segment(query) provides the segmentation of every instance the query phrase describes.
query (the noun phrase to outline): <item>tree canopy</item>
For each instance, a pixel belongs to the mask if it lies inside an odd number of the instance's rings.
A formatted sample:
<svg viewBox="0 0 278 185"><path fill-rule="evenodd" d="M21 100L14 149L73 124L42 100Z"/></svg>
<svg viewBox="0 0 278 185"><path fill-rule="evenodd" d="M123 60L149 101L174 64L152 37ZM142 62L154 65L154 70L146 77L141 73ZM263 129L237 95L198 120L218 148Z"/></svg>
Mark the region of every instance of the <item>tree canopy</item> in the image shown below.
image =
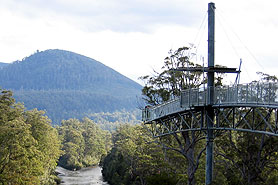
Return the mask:
<svg viewBox="0 0 278 185"><path fill-rule="evenodd" d="M125 124L120 126L119 126L113 135L113 147L112 149L102 162L104 179L111 185L130 184L137 184L146 185L144 184L154 185L159 184L164 185L168 185L180 183L184 183L184 176L182 172L185 165L184 160L182 156L171 152L166 155L163 151L163 148L156 144L158 143L142 125L133 125Z"/></svg>
<svg viewBox="0 0 278 185"><path fill-rule="evenodd" d="M102 157L105 156L111 147L111 134L107 131L100 129L98 125L96 125L91 119L85 118L81 121L75 119L71 119L62 121L61 126L57 127L62 145L62 149L63 153L59 160L59 165L65 168L72 170L94 165L98 165Z"/></svg>
<svg viewBox="0 0 278 185"><path fill-rule="evenodd" d="M10 184L43 184L54 183L54 171L56 167L57 161L61 153L60 148L60 144L57 131L51 125L51 121L45 116L43 111L39 111L35 109L30 111L24 111L24 105L16 104L11 91L1 90L0 99L0 178L0 183L5 184L8 182Z"/></svg>
<svg viewBox="0 0 278 185"><path fill-rule="evenodd" d="M217 131L215 134L215 150L216 154L214 160L214 184L277 184L277 158L278 148L276 147L277 137L250 133ZM141 79L146 81L142 91L144 99L149 106L154 106L179 97L181 90L199 87L207 82L206 77L199 72L190 72L172 70L181 67L201 67L191 62L187 52L190 48L186 47L182 47L175 51L170 51L169 56L165 58L161 73L156 73L152 76L144 76ZM166 152L173 151L180 154L184 157L187 169L183 169L189 185L204 183L205 155L203 155L206 147L205 138L205 134L200 131L183 131L179 133L173 133L168 136L161 137L158 143ZM277 77L260 72L261 81L266 82L277 82ZM215 86L223 86L223 75L219 75L215 77ZM256 112L253 116L259 118L260 114L267 115L265 108L260 108L260 113ZM275 116L267 118L270 124L275 128ZM194 119L201 119L188 116L185 121L189 123ZM248 110L244 108L239 108L242 113L247 115ZM249 121L250 118L246 116L245 121Z"/></svg>

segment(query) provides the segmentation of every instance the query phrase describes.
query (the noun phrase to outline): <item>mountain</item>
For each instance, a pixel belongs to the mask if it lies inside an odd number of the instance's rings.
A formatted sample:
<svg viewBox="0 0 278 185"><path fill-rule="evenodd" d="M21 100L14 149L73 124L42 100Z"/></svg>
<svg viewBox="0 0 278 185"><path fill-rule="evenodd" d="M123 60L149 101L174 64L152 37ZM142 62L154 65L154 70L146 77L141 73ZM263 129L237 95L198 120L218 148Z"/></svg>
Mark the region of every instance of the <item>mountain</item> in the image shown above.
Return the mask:
<svg viewBox="0 0 278 185"><path fill-rule="evenodd" d="M4 63L0 62L0 68L2 68L8 65L10 63Z"/></svg>
<svg viewBox="0 0 278 185"><path fill-rule="evenodd" d="M132 110L136 108L137 99L141 93L141 85L122 75L116 71L93 59L68 51L55 49L37 52L30 56L25 58L21 61L17 61L4 67L0 68L0 87L12 90L17 101L24 102L25 107L29 109L37 108L41 110L46 110L49 117L57 124L63 119L74 118L81 118L92 113L101 112L112 112L122 110Z"/></svg>

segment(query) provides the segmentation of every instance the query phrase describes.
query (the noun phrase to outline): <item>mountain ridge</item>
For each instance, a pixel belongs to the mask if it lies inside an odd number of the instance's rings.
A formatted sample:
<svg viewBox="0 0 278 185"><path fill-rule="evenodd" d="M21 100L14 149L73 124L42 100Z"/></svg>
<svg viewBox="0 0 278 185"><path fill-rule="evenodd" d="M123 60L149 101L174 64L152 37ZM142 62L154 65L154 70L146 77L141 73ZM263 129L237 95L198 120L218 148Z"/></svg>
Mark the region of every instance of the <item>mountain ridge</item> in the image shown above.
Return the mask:
<svg viewBox="0 0 278 185"><path fill-rule="evenodd" d="M15 90L24 89L31 90L65 89L78 90L86 89L91 90L97 90L98 85L103 85L119 89L127 86L135 88L141 88L141 86L135 82L119 73L113 69L93 59L73 52L55 49L53 50L49 50L38 52L30 56L25 58L21 61L17 61L8 66L1 72L0 77L6 79L1 81L0 82L4 87ZM12 72L17 75L11 76ZM25 73L21 73L23 69ZM6 75L9 78L5 78ZM22 81L23 78L26 81Z"/></svg>
<svg viewBox="0 0 278 185"><path fill-rule="evenodd" d="M81 118L92 113L101 112L112 112L122 110L134 110L137 106L137 99L140 95L142 86L111 68L93 59L73 52L56 49L49 49L51 50L39 51L25 58L21 61L16 61L4 67L0 68L0 87L14 91L14 96L18 102L23 102L27 109L38 108L42 110L46 110L49 117L57 123L63 119L74 118Z"/></svg>
<svg viewBox="0 0 278 185"><path fill-rule="evenodd" d="M2 68L10 64L8 63L0 62L0 68Z"/></svg>

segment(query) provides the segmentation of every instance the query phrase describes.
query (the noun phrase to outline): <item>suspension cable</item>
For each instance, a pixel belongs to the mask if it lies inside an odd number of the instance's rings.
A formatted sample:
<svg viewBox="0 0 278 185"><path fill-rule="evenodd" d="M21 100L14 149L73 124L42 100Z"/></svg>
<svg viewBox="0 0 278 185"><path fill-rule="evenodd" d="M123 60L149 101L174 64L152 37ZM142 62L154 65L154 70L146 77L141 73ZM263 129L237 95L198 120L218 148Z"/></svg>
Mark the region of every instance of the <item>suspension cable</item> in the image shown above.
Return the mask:
<svg viewBox="0 0 278 185"><path fill-rule="evenodd" d="M231 30L231 31L234 35L240 42L244 47L246 50L259 66L264 70L264 67L263 66L251 51L244 43L240 38L236 32L234 30L228 23L227 25L229 26L229 30ZM218 14L222 17L225 22L227 22L229 21L225 21L225 18L224 17L219 10L217 10Z"/></svg>

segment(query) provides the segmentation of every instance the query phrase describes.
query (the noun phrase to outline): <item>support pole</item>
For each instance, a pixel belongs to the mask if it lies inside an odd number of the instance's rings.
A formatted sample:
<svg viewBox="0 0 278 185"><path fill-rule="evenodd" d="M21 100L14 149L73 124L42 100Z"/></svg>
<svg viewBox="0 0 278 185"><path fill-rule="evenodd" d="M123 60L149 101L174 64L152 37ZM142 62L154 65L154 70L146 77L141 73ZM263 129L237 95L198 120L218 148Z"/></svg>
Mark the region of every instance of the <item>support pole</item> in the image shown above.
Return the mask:
<svg viewBox="0 0 278 185"><path fill-rule="evenodd" d="M214 113L212 106L214 103L214 72L208 72L208 84L207 82L208 90L208 96L207 117L207 136L206 157L206 185L208 185L212 184L213 166L213 141L214 137L213 133ZM212 67L213 69L214 65L214 58L215 46L214 48L215 40L215 4L213 3L209 3L208 6L208 68Z"/></svg>

